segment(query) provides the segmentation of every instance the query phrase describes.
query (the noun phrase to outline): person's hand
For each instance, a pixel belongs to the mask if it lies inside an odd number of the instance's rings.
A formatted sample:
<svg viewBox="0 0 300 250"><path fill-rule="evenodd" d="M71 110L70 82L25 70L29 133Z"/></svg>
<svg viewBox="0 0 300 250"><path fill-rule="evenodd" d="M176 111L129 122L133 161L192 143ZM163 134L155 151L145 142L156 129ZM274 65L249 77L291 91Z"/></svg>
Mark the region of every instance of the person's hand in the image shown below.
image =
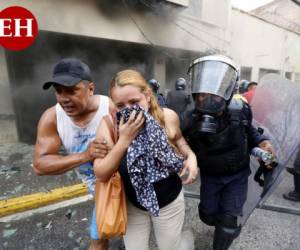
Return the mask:
<svg viewBox="0 0 300 250"><path fill-rule="evenodd" d="M189 184L195 181L197 177L198 171L197 161L195 155L192 153L190 153L187 158L184 162L184 166L182 170L179 175L179 176L183 178L182 183L185 184Z"/></svg>
<svg viewBox="0 0 300 250"><path fill-rule="evenodd" d="M276 157L276 156L272 145L269 140L265 140L261 142L260 142L258 146L265 151L272 153L274 160ZM267 170L268 169L272 169L272 166L270 165L266 165Z"/></svg>
<svg viewBox="0 0 300 250"><path fill-rule="evenodd" d="M275 156L273 147L269 140L265 140L261 142L260 142L258 146L265 151L266 151L271 153Z"/></svg>
<svg viewBox="0 0 300 250"><path fill-rule="evenodd" d="M95 140L91 142L86 152L88 158L92 161L97 158L104 158L108 153L110 149L107 144L107 142L103 139L95 139Z"/></svg>
<svg viewBox="0 0 300 250"><path fill-rule="evenodd" d="M127 146L129 146L134 139L138 134L142 128L144 123L144 117L143 112L139 112L139 113L136 118L136 111L134 110L131 114L127 122L125 124L123 118L121 118L119 126L119 137L118 142L119 142Z"/></svg>

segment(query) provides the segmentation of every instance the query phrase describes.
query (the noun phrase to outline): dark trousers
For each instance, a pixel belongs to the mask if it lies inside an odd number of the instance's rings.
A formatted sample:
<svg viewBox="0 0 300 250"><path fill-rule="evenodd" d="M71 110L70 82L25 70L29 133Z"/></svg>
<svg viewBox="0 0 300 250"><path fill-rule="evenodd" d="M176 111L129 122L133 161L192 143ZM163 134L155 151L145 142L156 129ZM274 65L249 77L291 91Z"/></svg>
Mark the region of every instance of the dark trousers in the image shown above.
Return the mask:
<svg viewBox="0 0 300 250"><path fill-rule="evenodd" d="M215 216L226 214L229 215L237 216L242 214L242 209L247 197L248 183L248 177L250 174L250 168L246 168L232 175L224 176L207 176L201 173L200 204L200 208L202 212L208 215Z"/></svg>
<svg viewBox="0 0 300 250"><path fill-rule="evenodd" d="M294 168L296 173L300 174L300 149L299 147L294 163Z"/></svg>

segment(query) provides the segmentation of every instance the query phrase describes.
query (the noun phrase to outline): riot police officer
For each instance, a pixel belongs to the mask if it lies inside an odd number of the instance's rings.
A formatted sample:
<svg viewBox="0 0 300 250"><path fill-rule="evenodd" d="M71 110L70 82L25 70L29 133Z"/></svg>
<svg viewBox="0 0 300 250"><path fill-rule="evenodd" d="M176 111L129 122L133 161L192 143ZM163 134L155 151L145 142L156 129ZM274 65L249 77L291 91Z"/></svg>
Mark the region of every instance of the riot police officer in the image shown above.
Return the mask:
<svg viewBox="0 0 300 250"><path fill-rule="evenodd" d="M195 104L194 110L185 112L181 122L183 134L186 138L190 146L196 154L201 178L199 213L200 219L208 225L215 226L213 245L213 250L222 250L228 249L235 238L240 234L241 226L238 222L238 218L242 213L242 209L247 197L248 179L250 172L249 164L250 152L253 147L258 146L268 151L272 151L272 146L265 136L261 135L257 131L252 125L252 113L249 105L241 100L233 98L233 94L237 85L239 77L238 69L232 60L226 57L218 55L213 55L199 58L193 61L189 69L191 80L192 93Z"/></svg>
<svg viewBox="0 0 300 250"><path fill-rule="evenodd" d="M157 80L153 78L148 81L148 83L150 86L154 95L155 95L160 106L161 107L166 107L166 101L163 95L164 94L159 93L160 84Z"/></svg>
<svg viewBox="0 0 300 250"><path fill-rule="evenodd" d="M178 78L175 83L175 90L170 91L168 92L166 100L168 108L172 109L173 110L177 113L179 117L185 112L189 104L191 103L190 96L187 92L186 90L186 86L187 84L185 79L183 78Z"/></svg>

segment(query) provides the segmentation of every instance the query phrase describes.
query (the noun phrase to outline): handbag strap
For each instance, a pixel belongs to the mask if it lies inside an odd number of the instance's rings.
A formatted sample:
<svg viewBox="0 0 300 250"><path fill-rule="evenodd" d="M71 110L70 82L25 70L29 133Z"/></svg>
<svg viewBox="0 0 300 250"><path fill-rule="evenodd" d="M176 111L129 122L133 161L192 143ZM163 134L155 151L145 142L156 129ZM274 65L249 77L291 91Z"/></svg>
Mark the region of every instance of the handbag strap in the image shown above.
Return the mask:
<svg viewBox="0 0 300 250"><path fill-rule="evenodd" d="M117 141L117 132L116 128L111 119L109 115L104 116L103 118L106 123L110 133L110 135L114 143L118 142Z"/></svg>

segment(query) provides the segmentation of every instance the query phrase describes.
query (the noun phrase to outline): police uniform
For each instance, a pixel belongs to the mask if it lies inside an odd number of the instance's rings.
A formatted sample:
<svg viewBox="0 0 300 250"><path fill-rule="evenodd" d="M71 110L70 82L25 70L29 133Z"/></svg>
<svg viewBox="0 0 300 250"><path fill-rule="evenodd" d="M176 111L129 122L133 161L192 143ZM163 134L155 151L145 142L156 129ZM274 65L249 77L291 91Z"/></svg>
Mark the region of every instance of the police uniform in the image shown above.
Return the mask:
<svg viewBox="0 0 300 250"><path fill-rule="evenodd" d="M177 113L179 117L187 110L189 104L191 103L190 96L186 90L186 80L183 78L178 78L175 83L175 90L172 90L168 92L166 100L167 106L169 108L173 110Z"/></svg>
<svg viewBox="0 0 300 250"><path fill-rule="evenodd" d="M247 197L248 177L250 173L249 162L251 149L267 138L259 133L252 125L252 115L250 106L245 102L239 98L232 98L235 85L238 79L238 72L231 60L225 57L217 56L210 56L198 59L191 65L191 73L192 92L195 102L195 109L191 111L186 112L182 118L181 127L184 136L197 157L201 180L199 212L200 219L208 225L215 226L215 230L213 246L213 250L228 249L234 239L239 235L241 228L237 220L238 216L242 214L242 209Z"/></svg>
<svg viewBox="0 0 300 250"><path fill-rule="evenodd" d="M167 106L169 108L175 111L179 116L186 110L189 103L190 103L189 98L189 97L186 92L187 91L181 90L173 90L168 92L166 100Z"/></svg>
<svg viewBox="0 0 300 250"><path fill-rule="evenodd" d="M160 84L157 80L153 78L153 79L148 80L148 83L152 90L154 95L155 95L155 96L160 107L167 107L165 98L162 93L159 93Z"/></svg>
<svg viewBox="0 0 300 250"><path fill-rule="evenodd" d="M157 100L160 107L167 107L165 98L164 98L163 94L159 93L158 93L156 97L157 97Z"/></svg>

